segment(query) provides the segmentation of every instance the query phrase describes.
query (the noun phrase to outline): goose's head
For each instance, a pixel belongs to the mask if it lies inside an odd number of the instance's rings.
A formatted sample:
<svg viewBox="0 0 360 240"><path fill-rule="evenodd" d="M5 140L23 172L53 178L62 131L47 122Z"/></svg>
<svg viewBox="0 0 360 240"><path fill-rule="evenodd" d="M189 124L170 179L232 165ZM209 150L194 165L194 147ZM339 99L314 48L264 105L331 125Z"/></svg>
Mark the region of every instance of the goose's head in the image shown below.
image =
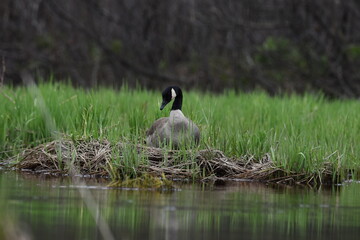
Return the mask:
<svg viewBox="0 0 360 240"><path fill-rule="evenodd" d="M174 99L175 99L172 107L172 110L177 110L177 109L181 110L182 102L182 92L180 88L176 86L169 86L171 87L167 87L162 93L162 98L163 100L160 109L161 110L170 102Z"/></svg>

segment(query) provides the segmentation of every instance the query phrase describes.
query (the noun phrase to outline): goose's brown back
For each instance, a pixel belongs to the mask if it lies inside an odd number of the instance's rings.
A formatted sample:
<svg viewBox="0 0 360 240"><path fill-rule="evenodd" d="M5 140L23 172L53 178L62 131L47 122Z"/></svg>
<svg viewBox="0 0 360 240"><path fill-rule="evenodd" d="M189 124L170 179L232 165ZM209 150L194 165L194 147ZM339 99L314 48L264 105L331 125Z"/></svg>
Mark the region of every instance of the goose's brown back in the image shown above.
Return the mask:
<svg viewBox="0 0 360 240"><path fill-rule="evenodd" d="M152 125L146 132L146 136L150 136L154 134L155 133L157 129L159 129L168 121L168 117L163 117L161 118L156 120Z"/></svg>

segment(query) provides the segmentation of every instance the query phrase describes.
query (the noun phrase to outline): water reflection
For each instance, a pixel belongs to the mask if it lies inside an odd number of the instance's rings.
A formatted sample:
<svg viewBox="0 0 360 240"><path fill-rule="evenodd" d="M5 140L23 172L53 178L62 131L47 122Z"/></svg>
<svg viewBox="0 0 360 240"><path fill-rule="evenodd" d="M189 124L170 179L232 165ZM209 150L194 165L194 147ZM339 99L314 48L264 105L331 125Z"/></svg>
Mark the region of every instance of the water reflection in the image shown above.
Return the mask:
<svg viewBox="0 0 360 240"><path fill-rule="evenodd" d="M356 183L325 189L296 188L284 186L267 186L262 184L245 182L231 183L219 186L182 185L179 191L169 192L121 190L107 188L104 180L88 180L86 186L74 186L69 178L48 178L10 172L0 172L0 201L1 207L0 214L10 216L17 227L21 227L33 239L102 239L96 224L96 219L103 215L116 239L286 239L334 239L339 238L356 239L360 231L360 201L359 203L360 184ZM97 204L95 220L91 215L78 191L78 187L90 190Z"/></svg>

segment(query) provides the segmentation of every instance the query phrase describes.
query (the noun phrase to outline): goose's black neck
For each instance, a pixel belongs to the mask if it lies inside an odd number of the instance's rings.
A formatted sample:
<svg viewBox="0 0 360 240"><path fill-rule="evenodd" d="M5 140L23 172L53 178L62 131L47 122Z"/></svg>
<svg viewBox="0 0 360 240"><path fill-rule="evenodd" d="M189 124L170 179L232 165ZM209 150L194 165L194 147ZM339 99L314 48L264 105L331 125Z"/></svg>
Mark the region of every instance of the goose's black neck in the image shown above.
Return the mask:
<svg viewBox="0 0 360 240"><path fill-rule="evenodd" d="M181 110L182 106L182 102L183 98L182 96L182 92L180 92L182 91L178 92L177 96L176 96L172 106L171 110Z"/></svg>

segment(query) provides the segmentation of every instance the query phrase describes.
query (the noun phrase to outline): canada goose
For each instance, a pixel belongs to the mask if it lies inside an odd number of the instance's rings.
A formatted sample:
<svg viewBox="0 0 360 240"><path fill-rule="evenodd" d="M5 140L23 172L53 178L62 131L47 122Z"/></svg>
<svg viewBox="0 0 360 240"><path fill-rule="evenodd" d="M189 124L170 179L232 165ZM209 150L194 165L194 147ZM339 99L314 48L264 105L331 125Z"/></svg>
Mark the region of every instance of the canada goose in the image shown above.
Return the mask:
<svg viewBox="0 0 360 240"><path fill-rule="evenodd" d="M154 147L159 147L165 144L171 143L174 148L179 148L181 144L187 146L194 143L198 145L200 137L200 133L199 129L192 121L185 117L181 110L182 106L182 100L183 98L182 91L179 87L175 86L170 86L165 89L162 93L162 98L163 100L160 109L161 110L170 102L174 99L174 101L170 112L170 116L161 118L155 121L148 131L146 133L147 137L146 139L147 145Z"/></svg>

